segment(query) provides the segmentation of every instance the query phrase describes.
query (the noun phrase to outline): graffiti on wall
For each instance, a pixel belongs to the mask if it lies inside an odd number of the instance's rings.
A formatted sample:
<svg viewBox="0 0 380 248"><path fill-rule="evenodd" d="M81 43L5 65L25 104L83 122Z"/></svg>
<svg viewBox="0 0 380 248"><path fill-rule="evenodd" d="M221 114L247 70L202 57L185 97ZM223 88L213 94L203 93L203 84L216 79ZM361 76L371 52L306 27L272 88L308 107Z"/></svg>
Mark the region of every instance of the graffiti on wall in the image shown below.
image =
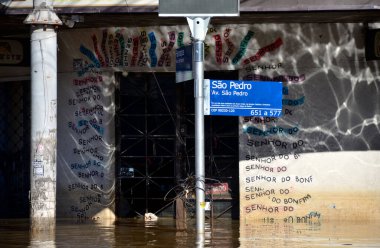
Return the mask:
<svg viewBox="0 0 380 248"><path fill-rule="evenodd" d="M191 33L187 26L168 26L166 27L149 27L141 28L137 27L125 28L120 27L116 28L80 30L82 35L75 35L79 30L74 30L67 32L62 32L59 37L60 47L66 47L71 53L65 53L63 48L59 55L61 59L68 61L61 64L60 71L76 71L80 75L92 70L105 69L141 71L175 71L175 49L192 43ZM232 25L225 27L209 27L205 42L205 63L206 69L213 70L238 69L245 67L245 71L256 72L256 67L268 69L281 66L281 63L276 65L266 62L265 58L270 57L284 45L281 37L264 40L265 44L257 43L257 36L264 36L261 31L252 31L250 27L241 28L241 26ZM261 64L254 64L261 61Z"/></svg>
<svg viewBox="0 0 380 248"><path fill-rule="evenodd" d="M106 208L113 212L114 190L114 160L113 107L113 78L102 72L95 73L87 73L80 76L71 74L61 75L62 92L60 100L59 116L60 140L58 152L59 160L58 171L62 176L58 178L58 189L60 197L57 206L58 215L66 217L75 217L81 220L105 217L100 213Z"/></svg>
<svg viewBox="0 0 380 248"><path fill-rule="evenodd" d="M75 59L73 63L73 69L81 75L94 69L105 68L148 68L165 67L172 68L174 61L172 57L175 45L179 47L184 45L184 33L179 31L178 35L175 31L169 31L166 38L162 37L158 42L154 31L147 33L144 29L136 34L125 33L125 29L118 29L114 32L104 29L101 34L102 35L93 33L91 36L92 44L87 45L81 44L79 49L83 58Z"/></svg>
<svg viewBox="0 0 380 248"><path fill-rule="evenodd" d="M380 146L379 117L380 78L377 62L368 62L364 60L362 24L247 24L243 25L210 26L205 41L205 70L239 70L240 80L267 81L281 81L283 85L283 109L281 118L240 117L240 198L241 218L255 218L267 221L303 222L312 220L349 218L354 211L357 219L380 218L380 212L372 207L380 204L379 194L380 184L372 175L380 173L378 162ZM98 71L175 71L175 48L190 44L192 40L187 26L170 26L166 27L143 27L95 29L66 31L60 32L59 41L61 50L59 54L60 71L73 72L79 79ZM83 111L96 111L100 108L92 105ZM74 100L83 102L88 101L88 95ZM79 147L77 152L94 154ZM84 143L92 143L92 137L87 137ZM369 218L367 209L371 209L373 216ZM88 129L97 130L88 123ZM76 123L75 130L83 127ZM109 125L103 127L105 133ZM364 200L357 196L366 196Z"/></svg>
<svg viewBox="0 0 380 248"><path fill-rule="evenodd" d="M368 216L365 209L372 209L380 200L374 193L379 191L379 184L369 178L367 182L362 181L363 170L373 173L380 170L375 161L379 157L379 146L369 134L379 137L377 115L375 107L363 108L363 106L379 106L377 99L380 93L377 89L380 83L378 74L374 73L367 77L363 75L365 71L370 72L370 65L360 59L363 54L350 53L341 48L350 43L351 49L361 50L352 46L354 40L360 44L360 34L353 31L345 39L337 40L336 37L327 35L329 29L336 28L336 33L341 30L333 25L311 26L301 32L289 30L299 28L299 25L284 25L283 37L274 36L275 42L261 49L254 55L243 59L243 67L240 71L240 77L244 80L277 81L283 82L283 114L281 118L240 117L240 211L242 219L257 219L271 223L279 221L290 223L302 223L333 219L351 219L349 213L355 213L357 220L380 218L378 210L373 216ZM263 66L257 63L265 51L270 51L272 56L270 62ZM367 200L359 199L358 194L367 195ZM326 54L323 58L316 58L321 54ZM350 61L359 61L353 66ZM311 30L316 32L309 37ZM376 184L375 188L368 186ZM344 30L349 27L341 26Z"/></svg>
<svg viewBox="0 0 380 248"><path fill-rule="evenodd" d="M244 176L239 180L244 180L244 189L241 191L243 207L241 210L243 216L259 215L264 222L272 222L280 216L287 222L308 222L314 220L319 220L320 212L315 216L308 213L301 215L299 209L307 205L313 198L313 193L302 190L306 184L313 185L313 174L306 174L289 170L292 166L290 161L295 161L299 159L303 156L301 148L306 145L304 140L299 135L301 127L297 123L293 122L284 123L281 118L241 117L241 135L240 142L245 142L241 146L241 156L245 158L241 163L240 176ZM289 87L285 86L283 90L283 118L291 119L295 117L297 112L301 110L305 101L305 96L293 98L289 98Z"/></svg>

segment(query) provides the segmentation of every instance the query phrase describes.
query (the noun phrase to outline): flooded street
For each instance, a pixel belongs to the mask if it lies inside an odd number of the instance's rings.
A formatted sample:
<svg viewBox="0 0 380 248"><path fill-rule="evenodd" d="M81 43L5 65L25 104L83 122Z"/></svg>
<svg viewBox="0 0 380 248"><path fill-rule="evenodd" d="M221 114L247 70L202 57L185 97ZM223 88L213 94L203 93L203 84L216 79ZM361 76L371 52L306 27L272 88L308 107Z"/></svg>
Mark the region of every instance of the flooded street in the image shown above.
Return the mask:
<svg viewBox="0 0 380 248"><path fill-rule="evenodd" d="M57 220L55 232L47 233L31 233L29 229L29 220L0 220L0 247L134 247L263 247L343 247L380 247L380 223L297 223L239 223L239 221L227 219L220 219L214 220L212 227L207 222L205 237L197 237L195 230L195 224L192 220L187 223L187 229L177 230L178 224L172 219L166 219L160 218L158 222L146 223L141 219L124 219L113 222L92 222L78 223L68 220ZM199 239L205 241L199 243Z"/></svg>

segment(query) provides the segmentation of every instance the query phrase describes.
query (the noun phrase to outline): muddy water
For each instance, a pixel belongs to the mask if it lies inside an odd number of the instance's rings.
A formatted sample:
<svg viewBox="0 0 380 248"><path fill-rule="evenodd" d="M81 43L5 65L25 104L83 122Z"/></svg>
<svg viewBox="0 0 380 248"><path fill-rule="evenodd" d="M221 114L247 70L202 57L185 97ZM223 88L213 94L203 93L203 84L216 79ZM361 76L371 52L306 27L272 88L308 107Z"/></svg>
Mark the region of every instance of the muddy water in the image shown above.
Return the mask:
<svg viewBox="0 0 380 248"><path fill-rule="evenodd" d="M114 222L92 222L78 223L66 220L57 220L55 231L49 232L34 233L29 230L29 220L0 220L0 247L48 247L168 247L178 247L182 248L191 247L266 247L270 248L279 247L303 248L308 247L380 247L380 223L289 223L241 223L227 219L219 219L214 221L212 226L207 222L206 227L206 232L204 236L197 236L195 230L195 223L191 220L184 226L171 219L160 219L155 223L146 223L142 220L136 219L125 219Z"/></svg>

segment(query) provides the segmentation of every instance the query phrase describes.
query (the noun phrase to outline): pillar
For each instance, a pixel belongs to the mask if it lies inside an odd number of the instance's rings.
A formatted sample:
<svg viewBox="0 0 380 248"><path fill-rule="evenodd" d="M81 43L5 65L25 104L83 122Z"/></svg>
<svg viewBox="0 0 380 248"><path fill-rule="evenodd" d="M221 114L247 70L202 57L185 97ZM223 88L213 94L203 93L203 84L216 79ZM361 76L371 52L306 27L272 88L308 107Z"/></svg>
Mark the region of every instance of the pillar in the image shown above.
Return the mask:
<svg viewBox="0 0 380 248"><path fill-rule="evenodd" d="M57 118L57 35L55 29L57 25L61 25L61 22L54 12L50 1L34 0L34 10L28 16L24 22L26 24L31 24L31 128L31 177L30 200L31 204L30 215L31 225L32 231L49 230L55 230L56 204L56 148Z"/></svg>

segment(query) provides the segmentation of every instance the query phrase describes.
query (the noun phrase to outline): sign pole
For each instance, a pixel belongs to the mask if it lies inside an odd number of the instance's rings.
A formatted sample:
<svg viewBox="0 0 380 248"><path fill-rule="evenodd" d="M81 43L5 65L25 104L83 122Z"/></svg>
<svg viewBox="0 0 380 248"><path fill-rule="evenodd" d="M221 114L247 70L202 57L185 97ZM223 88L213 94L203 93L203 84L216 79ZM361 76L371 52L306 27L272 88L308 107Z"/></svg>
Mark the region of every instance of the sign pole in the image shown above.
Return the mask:
<svg viewBox="0 0 380 248"><path fill-rule="evenodd" d="M204 234L205 230L205 168L204 124L204 46L204 42L210 17L200 18L202 17L196 17L194 18L187 18L188 23L194 39L193 54L193 63L194 85L195 111L195 158L196 200L196 229L198 234Z"/></svg>
<svg viewBox="0 0 380 248"><path fill-rule="evenodd" d="M196 190L196 225L197 233L204 241L205 223L205 179L204 122L204 60L204 42L211 16L239 16L239 10L240 4L239 0L221 0L213 1L195 0L189 1L167 0L159 0L159 16L168 17L186 17L194 40L193 45L193 66L194 86L195 108L195 178L196 182L195 186ZM204 243L200 239L199 244Z"/></svg>

